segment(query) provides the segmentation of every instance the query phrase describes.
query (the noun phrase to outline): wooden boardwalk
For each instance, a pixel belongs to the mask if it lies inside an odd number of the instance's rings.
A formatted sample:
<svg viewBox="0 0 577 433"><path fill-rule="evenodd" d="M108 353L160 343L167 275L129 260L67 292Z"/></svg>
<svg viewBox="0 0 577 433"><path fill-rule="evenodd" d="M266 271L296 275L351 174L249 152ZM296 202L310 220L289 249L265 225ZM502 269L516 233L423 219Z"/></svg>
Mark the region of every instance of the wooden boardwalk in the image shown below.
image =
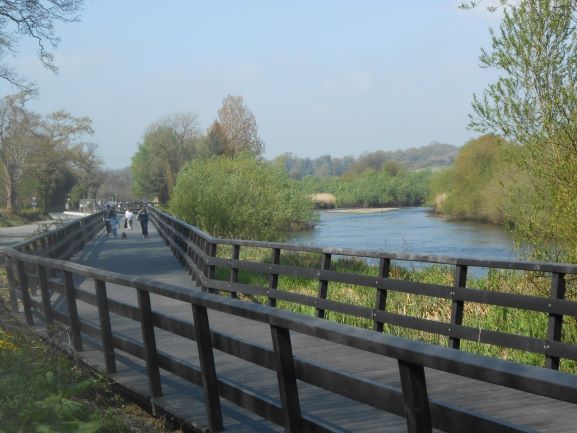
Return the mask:
<svg viewBox="0 0 577 433"><path fill-rule="evenodd" d="M570 404L434 370L426 369L427 384L430 398L508 421L516 426L524 426L527 431L554 432L577 432L577 406ZM129 232L126 240L99 235L71 260L76 263L110 271L141 276L195 290L199 290L151 226L149 239L143 239L137 231ZM403 432L407 430L405 419L338 396L299 381L300 409L309 417L320 421L331 430L346 432ZM344 370L356 377L372 380L401 389L397 360L292 333L292 341L295 357ZM200 431L207 431L207 421L202 389L162 370L163 396L155 400L156 411L177 416L188 426ZM216 370L219 377L242 384L258 393L279 400L276 373L219 351L215 351ZM210 325L220 332L230 334L267 347L272 347L270 329L267 325L213 311L209 311ZM144 362L117 350L118 372L112 375L113 379L123 386L147 400L149 393ZM225 430L233 432L272 432L283 431L282 427L262 419L222 399ZM159 350L195 365L199 364L197 349L193 341L156 329L156 337ZM191 305L151 295L153 310L192 323ZM111 319L114 332L141 342L141 330L138 322L112 314ZM83 334L84 350L81 355L89 364L104 372L104 358L96 341ZM110 297L137 306L136 291L111 284L107 288ZM98 324L96 308L79 301L78 306L81 319ZM92 282L76 282L85 291L95 291Z"/></svg>

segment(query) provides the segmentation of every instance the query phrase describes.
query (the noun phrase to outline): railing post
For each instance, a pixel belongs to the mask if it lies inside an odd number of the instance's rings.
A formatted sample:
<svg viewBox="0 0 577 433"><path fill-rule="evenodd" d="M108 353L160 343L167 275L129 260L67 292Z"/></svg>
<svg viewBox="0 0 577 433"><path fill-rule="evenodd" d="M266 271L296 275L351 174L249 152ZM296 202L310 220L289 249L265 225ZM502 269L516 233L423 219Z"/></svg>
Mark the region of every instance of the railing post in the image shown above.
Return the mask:
<svg viewBox="0 0 577 433"><path fill-rule="evenodd" d="M387 289L377 288L375 303L375 310L380 311L385 310L386 306L387 296ZM381 258L379 262L379 278L389 278L391 260L388 258ZM382 333L384 329L384 323L376 320L374 322L374 330Z"/></svg>
<svg viewBox="0 0 577 433"><path fill-rule="evenodd" d="M192 254L192 261L194 262L195 268L196 269L192 274L192 281L195 282L201 281L198 275L199 270L201 269L200 266L200 260L196 251L200 246L198 240L198 234L193 232L192 237L192 243L194 244L195 248Z"/></svg>
<svg viewBox="0 0 577 433"><path fill-rule="evenodd" d="M186 234L184 243L186 246L186 258L185 265L189 275L192 275L192 267L189 262L189 259L193 258L192 257L192 249L190 245L191 239L191 232L190 230L186 230Z"/></svg>
<svg viewBox="0 0 577 433"><path fill-rule="evenodd" d="M194 305L192 307L196 340L199 357L203 385L204 397L207 411L209 427L211 432L222 431L223 429L222 411L219 397L218 384L214 359L208 316L206 307Z"/></svg>
<svg viewBox="0 0 577 433"><path fill-rule="evenodd" d="M193 282L197 281L196 269L198 269L196 249L197 245L196 240L196 236L197 236L195 232L192 232L189 238L189 243L192 243L192 246L189 247L190 250L189 255L193 264L193 266L191 266L191 278Z"/></svg>
<svg viewBox="0 0 577 433"><path fill-rule="evenodd" d="M51 325L53 321L53 315L52 311L50 295L46 270L45 266L41 265L37 265L37 270L39 277L39 282L45 320L46 325L48 333L52 332L51 331Z"/></svg>
<svg viewBox="0 0 577 433"><path fill-rule="evenodd" d="M231 284L238 283L239 279L239 271L238 267L232 266L231 265L229 280ZM240 256L240 245L233 245L233 247L232 260L235 261L239 260ZM230 293L231 297L237 299L238 295L236 291L231 291Z"/></svg>
<svg viewBox="0 0 577 433"><path fill-rule="evenodd" d="M79 352L83 351L82 344L81 333L76 301L75 291L72 274L68 271L64 271L64 282L66 299L69 317L69 323L71 331L73 347Z"/></svg>
<svg viewBox="0 0 577 433"><path fill-rule="evenodd" d="M155 405L154 398L162 396L162 388L159 369L158 355L157 350L150 298L149 292L142 289L137 289L138 302L140 313L140 319L141 329L144 346L147 372L149 388L153 410L155 412Z"/></svg>
<svg viewBox="0 0 577 433"><path fill-rule="evenodd" d="M101 280L95 280L95 288L97 300L98 312L101 334L102 344L105 361L106 371L109 373L116 373L116 362L115 358L113 336L111 326L106 286L105 282Z"/></svg>
<svg viewBox="0 0 577 433"><path fill-rule="evenodd" d="M279 277L278 273L270 273L269 278L269 289L274 290L278 289L278 281ZM280 255L281 251L280 248L273 248L272 253L273 253L272 260L272 265L278 265L280 262ZM269 292L268 301L268 305L272 307L276 307L277 301L276 297L270 295L270 290Z"/></svg>
<svg viewBox="0 0 577 433"><path fill-rule="evenodd" d="M186 267L187 265L186 255L183 255L182 251L183 249L186 251L185 247L187 246L187 245L184 239L186 238L185 235L186 228L182 225L179 229L178 245L179 249L178 254L178 258L183 267Z"/></svg>
<svg viewBox="0 0 577 433"><path fill-rule="evenodd" d="M455 292L451 291L452 298L451 323L450 332L453 325L462 325L464 308L464 301L455 299ZM465 265L457 265L455 271L455 277L454 288L466 288L467 274L468 267ZM448 347L455 349L460 349L460 338L449 336Z"/></svg>
<svg viewBox="0 0 577 433"><path fill-rule="evenodd" d="M206 264L206 260L205 256L208 255L208 245L207 240L203 237L199 237L199 249L203 252L202 256L199 256L199 269L201 274L200 277L206 277L207 271L208 273L208 268ZM201 290L207 291L207 288L201 284ZM200 280L202 278L199 278L199 282Z"/></svg>
<svg viewBox="0 0 577 433"><path fill-rule="evenodd" d="M410 433L432 433L432 424L424 369L423 365L416 364L408 362L402 360L398 360L403 399L403 406L407 422L407 431Z"/></svg>
<svg viewBox="0 0 577 433"><path fill-rule="evenodd" d="M326 299L327 295L328 287L328 280L326 280L319 278L319 282L318 297L320 299ZM321 270L329 270L331 265L331 253L324 253L322 259ZM325 317L325 310L321 308L316 308L316 317L323 318Z"/></svg>
<svg viewBox="0 0 577 433"><path fill-rule="evenodd" d="M206 264L206 258L203 264L203 274L206 279L211 280L214 278L215 269L215 265ZM205 244L204 251L206 255L210 258L216 257L217 245L214 243L209 242L205 240ZM202 291L207 291L214 294L215 291L211 289L209 290L207 286L203 284L202 287Z"/></svg>
<svg viewBox="0 0 577 433"><path fill-rule="evenodd" d="M7 274L8 283L10 296L10 303L11 309L13 313L18 313L18 300L16 290L17 284L14 275L13 265L14 263L12 259L6 256L5 259L5 266Z"/></svg>
<svg viewBox="0 0 577 433"><path fill-rule="evenodd" d="M556 356L552 356L548 354L549 342L554 341L560 341L562 334L563 315L550 314L548 320L547 343L545 348L546 350L546 368L557 370L559 369L560 362L560 358ZM552 273L550 293L551 299L564 299L566 286L565 278L565 274L561 273Z"/></svg>
<svg viewBox="0 0 577 433"><path fill-rule="evenodd" d="M281 400L285 432L290 433L298 433L302 431L301 426L301 413L292 347L289 329L271 325L272 340L275 358L277 378L279 387L279 392Z"/></svg>
<svg viewBox="0 0 577 433"><path fill-rule="evenodd" d="M25 269L24 263L20 261L17 261L17 265L19 282L22 296L22 300L25 314L26 322L30 327L34 324L32 311L32 307L30 295L28 285L28 280Z"/></svg>

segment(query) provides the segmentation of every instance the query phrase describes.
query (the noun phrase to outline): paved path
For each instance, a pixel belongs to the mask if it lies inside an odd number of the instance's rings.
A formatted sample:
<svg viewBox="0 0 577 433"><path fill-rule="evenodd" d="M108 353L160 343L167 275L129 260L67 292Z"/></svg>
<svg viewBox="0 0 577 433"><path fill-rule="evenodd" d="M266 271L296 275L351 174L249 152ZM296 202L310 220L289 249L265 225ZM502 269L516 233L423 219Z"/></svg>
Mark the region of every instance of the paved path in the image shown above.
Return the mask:
<svg viewBox="0 0 577 433"><path fill-rule="evenodd" d="M30 224L12 227L0 227L0 251L7 246L13 245L26 239L30 235L34 233L40 225L53 223L57 220L76 219L84 215L80 214L76 215L60 213L50 214L52 220L41 221Z"/></svg>
<svg viewBox="0 0 577 433"><path fill-rule="evenodd" d="M426 370L430 397L528 426L539 432L574 432L577 424L577 411L574 405L564 403L432 370ZM154 229L150 227L150 239L143 239L136 224L135 231L128 231L126 239L108 237L104 234L97 236L83 251L73 258L74 262L126 274L143 276L194 290L198 290ZM299 382L302 412L322 419L329 425L339 425L342 432L407 431L404 419L353 402ZM341 369L360 377L400 388L396 361L297 334L292 337L295 356ZM173 375L162 372L163 396L157 403L171 412L178 414L202 431L207 425L201 389L185 382ZM247 363L215 350L216 373L256 390L278 399L276 376L274 372ZM211 326L222 332L226 332L271 347L270 329L265 325L211 311L209 315ZM259 431L266 432L282 431L281 427L264 421L222 399L226 431L239 432ZM118 351L118 371L114 378L128 388L146 395L148 391L143 362ZM198 366L195 343L157 329L156 334L159 349ZM190 305L153 296L152 301L153 309L190 322L192 317ZM112 314L112 331L141 341L139 323ZM110 297L136 305L136 297L133 289L110 285L107 290ZM103 354L95 349L97 343L86 344L82 356L91 364L103 370ZM79 311L83 320L99 323L95 309L79 301ZM80 284L84 290L93 291L93 284L87 282Z"/></svg>
<svg viewBox="0 0 577 433"><path fill-rule="evenodd" d="M41 224L46 224L54 222L52 221L43 221L35 223L23 225L14 227L4 227L0 228L0 265L3 265L4 258L2 254L2 250L7 247L15 244L21 242L34 233Z"/></svg>

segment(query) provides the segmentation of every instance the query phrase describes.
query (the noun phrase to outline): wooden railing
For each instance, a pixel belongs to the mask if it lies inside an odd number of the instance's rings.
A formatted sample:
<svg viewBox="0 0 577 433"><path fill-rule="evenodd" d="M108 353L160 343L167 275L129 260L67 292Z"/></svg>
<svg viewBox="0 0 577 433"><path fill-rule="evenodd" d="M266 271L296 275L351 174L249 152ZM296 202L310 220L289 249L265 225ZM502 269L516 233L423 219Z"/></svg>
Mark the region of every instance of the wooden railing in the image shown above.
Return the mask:
<svg viewBox="0 0 577 433"><path fill-rule="evenodd" d="M298 248L290 245L218 240L159 211L151 210L152 219L171 247L205 290L196 291L142 278L108 272L41 255L34 255L34 248L9 248L4 251L12 296L21 302L27 322L32 325L39 316L51 332L55 321L69 326L73 345L80 352L83 348L83 334L100 340L107 372L115 373L118 351L128 353L145 361L151 400L161 397L164 388L159 370L168 371L203 388L210 429L215 432L223 429L221 397L264 418L283 426L287 432L326 432L339 430L310 414L301 404L297 380L377 409L405 417L409 432L431 432L433 428L449 432L524 432L528 429L429 398L426 385L425 368L434 369L572 403L577 405L577 376L548 369L522 365L334 323L321 318L323 310L346 308L348 312L373 318L377 325L391 320L384 310L375 308L369 315L364 308L338 305L323 298L330 286L322 282L350 280L375 288L376 293L385 290L407 290L444 295L449 289L455 302L492 300L512 302L510 297L484 298L490 294L474 297L469 289L462 287L448 289L430 285L396 283L383 275L370 281L359 275L347 276L330 271L328 257L314 275L319 281L319 297L314 301L285 293L275 287L277 275L302 271L274 263L265 265L239 260L239 249L244 246L263 245L274 250L273 262L279 257L278 250ZM354 376L344 371L294 356L290 337L295 333L397 360L401 388ZM277 372L279 397L254 392L248 384L240 384L216 371L213 349ZM269 328L272 335L272 348L212 329L207 314L210 310L264 324ZM287 299L309 303L318 308L318 317L305 316L210 293L223 290L233 293L259 293L271 299ZM199 365L193 365L159 350L154 337L157 328L197 342ZM150 294L187 303L192 307L192 323L151 310ZM137 321L141 328L142 342L129 338L111 328L111 314ZM248 287L238 282L238 269L256 270L270 275L269 287ZM111 284L133 290L138 301L137 306L109 298L107 287ZM558 317L574 313L574 303L552 299L548 310ZM83 319L78 313L77 302L93 305L98 312L98 324ZM215 267L225 265L230 269L230 282L214 279ZM232 245L233 257L225 260L217 258L217 245ZM565 274L572 269L556 265L534 265L545 271ZM557 358L569 351L562 342L547 353ZM76 277L93 282L94 291L82 289L75 283ZM51 302L53 292L64 297L66 308L57 307ZM77 226L76 232L87 233L84 226L96 228L96 220ZM458 338L467 337L466 331L447 331L448 336ZM37 299L30 294L34 288L40 288L41 297ZM535 300L529 306L541 309L541 303ZM42 242L34 241L38 251L43 251ZM526 305L522 296L514 305ZM454 263L456 267L471 265L467 262ZM336 250L323 250L325 254L336 254Z"/></svg>
<svg viewBox="0 0 577 433"><path fill-rule="evenodd" d="M54 229L40 233L27 240L14 245L12 249L31 255L36 255L51 258L67 259L83 248L86 243L98 232L103 229L102 217L102 213L96 213L81 219L69 221ZM20 272L24 272L24 264L20 264L21 269L15 272L6 262L7 276L9 280L10 300L11 306L14 312L18 310L17 297L13 290L15 286L14 281L16 273ZM27 296L20 300L25 303L30 302ZM26 314L31 314L30 309L25 309L29 312Z"/></svg>
<svg viewBox="0 0 577 433"><path fill-rule="evenodd" d="M317 318L323 318L328 311L372 321L375 331L382 331L385 324L439 335L447 338L447 345L458 350L463 340L543 355L545 367L557 370L562 359L577 361L577 341L563 339L563 324L569 318L577 326L577 301L565 298L567 282L571 280L574 297L577 271L577 265L515 261L499 261L326 248L303 247L290 244L214 238L208 234L169 215L155 209L151 215L166 243L204 289L213 292L228 292L233 298L240 294L266 297L271 307L281 300L315 308ZM537 312L548 325L544 338L509 333L499 330L464 325L467 303ZM549 280L549 296L508 293L467 287L467 275L470 268L531 272ZM387 311L387 298L394 292L445 300L451 303L450 319L446 322ZM432 284L395 279L389 276L392 262L400 263L435 264L453 267L454 285ZM342 283L372 290L374 302L370 307L331 300L327 295L333 283ZM331 270L331 262L335 257L378 261L380 273L374 276ZM318 291L315 297L280 289L277 281L284 276L299 277L310 280L318 280ZM279 264L283 253L315 254L321 258L319 266L315 268ZM270 259L267 263L247 258L240 260L241 248L268 250ZM238 277L240 271L269 277L267 285L241 284ZM226 281L215 278L215 268L227 269L229 277ZM223 257L218 250L225 246L231 257Z"/></svg>

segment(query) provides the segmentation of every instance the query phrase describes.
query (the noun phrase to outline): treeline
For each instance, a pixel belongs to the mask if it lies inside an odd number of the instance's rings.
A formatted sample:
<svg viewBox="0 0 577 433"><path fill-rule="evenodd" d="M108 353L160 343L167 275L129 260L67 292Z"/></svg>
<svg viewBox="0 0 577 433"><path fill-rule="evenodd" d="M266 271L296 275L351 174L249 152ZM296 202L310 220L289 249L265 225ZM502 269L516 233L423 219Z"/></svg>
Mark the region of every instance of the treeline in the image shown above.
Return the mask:
<svg viewBox="0 0 577 433"><path fill-rule="evenodd" d="M272 162L280 167L284 167L290 177L294 179L301 179L307 176L319 177L353 175L359 174L368 170L379 171L383 170L388 162L392 161L409 170L415 170L429 167L450 166L459 150L456 146L434 142L423 147L392 151L378 151L364 153L358 157L346 156L341 158L324 155L317 158L301 158L292 153L286 153L275 158Z"/></svg>

